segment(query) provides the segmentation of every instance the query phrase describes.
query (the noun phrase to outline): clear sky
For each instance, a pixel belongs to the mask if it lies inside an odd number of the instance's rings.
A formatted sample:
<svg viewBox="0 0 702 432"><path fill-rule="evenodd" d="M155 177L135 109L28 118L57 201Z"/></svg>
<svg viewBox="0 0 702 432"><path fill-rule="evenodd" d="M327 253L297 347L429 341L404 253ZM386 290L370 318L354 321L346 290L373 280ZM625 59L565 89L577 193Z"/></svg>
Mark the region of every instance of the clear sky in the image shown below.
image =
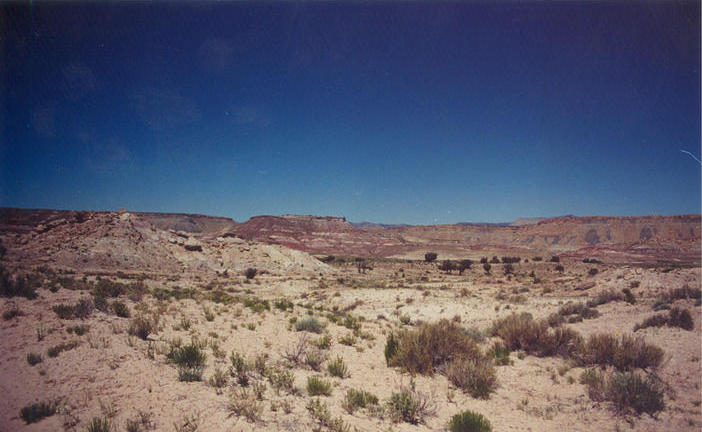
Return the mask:
<svg viewBox="0 0 702 432"><path fill-rule="evenodd" d="M0 4L0 206L42 208L188 212L227 216L242 221L254 215L287 213L344 216L353 221L423 224L469 221L498 222L534 216L683 214L700 212L700 165L681 148L700 158L700 2L405 2L109 3L35 3Z"/></svg>

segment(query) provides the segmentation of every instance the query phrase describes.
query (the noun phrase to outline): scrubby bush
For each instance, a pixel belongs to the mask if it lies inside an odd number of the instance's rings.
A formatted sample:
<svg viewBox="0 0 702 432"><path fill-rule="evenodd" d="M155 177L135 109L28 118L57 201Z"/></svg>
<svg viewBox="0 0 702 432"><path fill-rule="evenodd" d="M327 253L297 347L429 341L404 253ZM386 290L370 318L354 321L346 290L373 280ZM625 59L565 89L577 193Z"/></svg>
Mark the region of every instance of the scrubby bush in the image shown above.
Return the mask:
<svg viewBox="0 0 702 432"><path fill-rule="evenodd" d="M397 349L387 362L391 366L399 366L411 373L433 374L437 366L447 363L455 359L473 359L481 357L481 353L474 340L469 336L454 322L444 319L436 323L424 323L414 330L406 330L397 334ZM386 345L386 357L388 353L388 345Z"/></svg>
<svg viewBox="0 0 702 432"><path fill-rule="evenodd" d="M24 297L30 300L37 298L36 287L39 282L33 278L27 275L19 275L14 278L0 265L0 296L7 297L14 297L19 296Z"/></svg>
<svg viewBox="0 0 702 432"><path fill-rule="evenodd" d="M315 377L309 377L307 381L307 391L310 396L330 396L332 391L332 384L329 382L319 378Z"/></svg>
<svg viewBox="0 0 702 432"><path fill-rule="evenodd" d="M635 332L641 329L652 327L660 327L664 326L669 323L669 318L664 314L657 314L645 319L643 322L636 324L633 330Z"/></svg>
<svg viewBox="0 0 702 432"><path fill-rule="evenodd" d="M78 346L78 341L71 341L73 342L68 342L57 345L52 347L48 349L47 354L50 357L56 357L62 352L72 350Z"/></svg>
<svg viewBox="0 0 702 432"><path fill-rule="evenodd" d="M495 369L491 361L485 358L467 360L459 359L450 362L446 369L446 375L449 381L465 392L476 398L485 399L489 398L490 393L496 388L497 382Z"/></svg>
<svg viewBox="0 0 702 432"><path fill-rule="evenodd" d="M24 422L27 424L38 422L44 418L49 417L55 414L57 410L57 406L56 402L48 402L44 401L23 407L20 412L20 415Z"/></svg>
<svg viewBox="0 0 702 432"><path fill-rule="evenodd" d="M259 421L263 412L263 406L261 402L257 400L256 395L244 388L240 388L233 391L229 401L228 408L235 416L243 416L248 421L252 423Z"/></svg>
<svg viewBox="0 0 702 432"><path fill-rule="evenodd" d="M124 303L120 301L113 301L112 305L112 309L114 312L116 316L123 318L129 318L131 315L130 311L127 305Z"/></svg>
<svg viewBox="0 0 702 432"><path fill-rule="evenodd" d="M179 373L179 380L185 382L200 381L202 377L202 372L205 364L206 354L199 344L195 343L188 344L190 345L178 346L172 345L167 356L168 361L176 365Z"/></svg>
<svg viewBox="0 0 702 432"><path fill-rule="evenodd" d="M492 432L492 427L490 423L485 417L480 414L475 413L471 411L464 411L464 412L454 415L449 422L448 426L449 432Z"/></svg>
<svg viewBox="0 0 702 432"><path fill-rule="evenodd" d="M426 253L424 257L426 262L432 262L436 260L438 256L437 253L431 252L427 253Z"/></svg>
<svg viewBox="0 0 702 432"><path fill-rule="evenodd" d="M325 326L318 320L313 317L308 317L295 322L295 331L305 331L320 334L323 332Z"/></svg>
<svg viewBox="0 0 702 432"><path fill-rule="evenodd" d="M669 320L668 324L673 327L678 327L689 331L694 329L694 323L692 317L690 313L687 309L681 309L676 307L671 309L669 313Z"/></svg>
<svg viewBox="0 0 702 432"><path fill-rule="evenodd" d="M341 406L351 415L356 409L365 408L371 405L377 405L379 401L377 396L373 394L363 390L349 389L346 394Z"/></svg>
<svg viewBox="0 0 702 432"><path fill-rule="evenodd" d="M29 365L33 366L43 361L41 354L32 353L28 353L26 358Z"/></svg>
<svg viewBox="0 0 702 432"><path fill-rule="evenodd" d="M496 341L491 348L487 353L488 357L492 357L496 365L500 366L512 364L512 360L510 358L510 351L508 347L502 342Z"/></svg>
<svg viewBox="0 0 702 432"><path fill-rule="evenodd" d="M592 268L588 270L588 275L593 276L597 275L599 271L597 268Z"/></svg>
<svg viewBox="0 0 702 432"><path fill-rule="evenodd" d="M552 256L550 260L551 262L558 263L560 262L560 257L558 256Z"/></svg>
<svg viewBox="0 0 702 432"><path fill-rule="evenodd" d="M625 301L630 304L634 304L636 303L636 299L630 288L625 288L621 291L623 292Z"/></svg>
<svg viewBox="0 0 702 432"><path fill-rule="evenodd" d="M385 360L386 358L386 364L389 365L392 358L396 355L398 347L398 341L396 337L393 333L389 333L384 350Z"/></svg>
<svg viewBox="0 0 702 432"><path fill-rule="evenodd" d="M612 402L616 410L625 414L633 412L637 414L645 413L654 416L665 408L663 387L659 380L649 374L644 377L640 373L630 372L617 372L613 374L609 374L592 369L588 369L581 375L581 382L587 386L589 396L592 400Z"/></svg>
<svg viewBox="0 0 702 432"><path fill-rule="evenodd" d="M535 321L529 313L523 313L518 315L514 314L496 321L494 323L491 331L493 335L501 337L509 350L523 350L530 353L539 354L543 351L549 335L549 326L547 322L543 320Z"/></svg>
<svg viewBox="0 0 702 432"><path fill-rule="evenodd" d="M155 327L155 323L150 319L142 315L139 315L132 320L128 329L128 333L131 335L136 336L145 341L149 335L154 331Z"/></svg>
<svg viewBox="0 0 702 432"><path fill-rule="evenodd" d="M588 338L587 342L583 346L582 352L579 356L581 361L586 365L599 365L603 366L610 365L619 370L631 370L634 368L656 368L661 364L664 354L663 350L656 346L646 343L643 338L624 335L619 339L612 335L608 334L594 334Z"/></svg>
<svg viewBox="0 0 702 432"><path fill-rule="evenodd" d="M350 377L350 375L348 367L344 361L342 357L338 356L334 360L329 362L327 369L330 375L340 378L345 378Z"/></svg>
<svg viewBox="0 0 702 432"><path fill-rule="evenodd" d="M393 392L387 403L387 411L391 419L396 422L406 422L412 424L424 423L425 418L435 413L435 408L428 397L424 394L413 389L407 388L403 388L398 392Z"/></svg>
<svg viewBox="0 0 702 432"><path fill-rule="evenodd" d="M245 272L245 278L249 280L254 278L257 274L257 269L255 268L248 268Z"/></svg>
<svg viewBox="0 0 702 432"><path fill-rule="evenodd" d="M16 307L14 305L12 308L2 313L3 320L8 321L16 317L24 315L24 313Z"/></svg>

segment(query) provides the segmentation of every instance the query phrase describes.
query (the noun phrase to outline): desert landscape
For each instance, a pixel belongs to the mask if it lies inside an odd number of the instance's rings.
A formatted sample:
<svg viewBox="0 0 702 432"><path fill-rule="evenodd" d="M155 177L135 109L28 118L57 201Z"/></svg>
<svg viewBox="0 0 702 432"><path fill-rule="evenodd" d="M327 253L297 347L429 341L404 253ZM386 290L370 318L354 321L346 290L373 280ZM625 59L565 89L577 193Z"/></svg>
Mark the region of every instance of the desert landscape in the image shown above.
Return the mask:
<svg viewBox="0 0 702 432"><path fill-rule="evenodd" d="M466 224L423 226L353 225L343 218L287 215L254 217L245 222L201 215L16 209L3 207L0 211L2 313L0 367L0 431L72 431L418 431L422 430L481 431L698 431L702 425L700 295L700 216L620 217L569 217L518 221L510 225Z"/></svg>

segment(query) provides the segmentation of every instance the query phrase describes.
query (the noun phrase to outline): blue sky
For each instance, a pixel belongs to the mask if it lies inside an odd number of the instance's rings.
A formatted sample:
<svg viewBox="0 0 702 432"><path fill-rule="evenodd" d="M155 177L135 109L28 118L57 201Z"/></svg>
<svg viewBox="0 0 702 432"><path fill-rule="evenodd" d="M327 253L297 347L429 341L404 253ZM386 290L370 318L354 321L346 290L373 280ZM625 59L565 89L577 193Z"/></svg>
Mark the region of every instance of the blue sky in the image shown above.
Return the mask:
<svg viewBox="0 0 702 432"><path fill-rule="evenodd" d="M691 2L497 2L405 2L111 3L16 3L2 6L5 17L0 50L0 205L13 207L188 212L227 216L242 221L254 215L288 213L344 216L353 221L424 224L470 221L498 222L533 216L682 214L700 212L700 165L680 148L700 157L700 5Z"/></svg>

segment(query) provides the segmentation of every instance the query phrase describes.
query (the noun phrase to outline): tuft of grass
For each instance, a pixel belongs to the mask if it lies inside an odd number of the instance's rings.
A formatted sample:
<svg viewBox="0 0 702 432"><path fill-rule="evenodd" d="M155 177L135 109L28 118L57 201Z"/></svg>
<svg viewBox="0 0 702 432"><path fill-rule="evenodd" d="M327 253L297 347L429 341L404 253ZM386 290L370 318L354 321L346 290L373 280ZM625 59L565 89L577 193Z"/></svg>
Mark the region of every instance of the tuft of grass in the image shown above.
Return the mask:
<svg viewBox="0 0 702 432"><path fill-rule="evenodd" d="M378 397L373 394L363 390L349 389L346 394L341 406L351 415L354 411L360 408L365 408L371 405L377 405L379 401Z"/></svg>
<svg viewBox="0 0 702 432"><path fill-rule="evenodd" d="M305 331L320 334L323 332L325 326L320 321L313 317L306 317L306 318L299 320L295 324L295 331Z"/></svg>
<svg viewBox="0 0 702 432"><path fill-rule="evenodd" d="M44 418L49 417L55 414L57 410L57 403L52 401L43 401L23 407L20 412L20 416L26 424L29 424L38 422Z"/></svg>
<svg viewBox="0 0 702 432"><path fill-rule="evenodd" d="M413 389L402 387L399 392L393 392L386 405L389 416L395 422L406 422L412 424L416 424L423 423L426 417L435 414L436 410L434 406L426 395Z"/></svg>
<svg viewBox="0 0 702 432"><path fill-rule="evenodd" d="M104 417L93 417L88 424L87 428L87 432L110 432L112 428L112 425L110 421L107 417L103 416Z"/></svg>
<svg viewBox="0 0 702 432"><path fill-rule="evenodd" d="M327 368L330 375L344 379L345 378L350 377L350 373L348 367L344 361L342 357L338 356L334 360L328 363Z"/></svg>
<svg viewBox="0 0 702 432"><path fill-rule="evenodd" d="M282 389L289 393L293 393L294 383L294 374L289 370L284 369L280 368L273 368L268 371L268 379L271 385L276 392L278 392Z"/></svg>
<svg viewBox="0 0 702 432"><path fill-rule="evenodd" d="M43 361L41 354L32 353L28 353L26 357L27 361L29 365L33 366Z"/></svg>
<svg viewBox="0 0 702 432"><path fill-rule="evenodd" d="M448 426L449 432L491 432L492 428L491 424L483 415L470 411L465 411L453 416L449 422Z"/></svg>
<svg viewBox="0 0 702 432"><path fill-rule="evenodd" d="M307 391L310 396L330 396L332 392L332 384L329 382L319 378L315 377L309 377L307 381Z"/></svg>
<svg viewBox="0 0 702 432"><path fill-rule="evenodd" d="M343 422L342 417L332 418L330 412L326 403L322 402L318 399L311 399L306 406L312 417L319 423L320 427L315 428L314 430L320 430L324 428L331 432L350 432L350 426Z"/></svg>

